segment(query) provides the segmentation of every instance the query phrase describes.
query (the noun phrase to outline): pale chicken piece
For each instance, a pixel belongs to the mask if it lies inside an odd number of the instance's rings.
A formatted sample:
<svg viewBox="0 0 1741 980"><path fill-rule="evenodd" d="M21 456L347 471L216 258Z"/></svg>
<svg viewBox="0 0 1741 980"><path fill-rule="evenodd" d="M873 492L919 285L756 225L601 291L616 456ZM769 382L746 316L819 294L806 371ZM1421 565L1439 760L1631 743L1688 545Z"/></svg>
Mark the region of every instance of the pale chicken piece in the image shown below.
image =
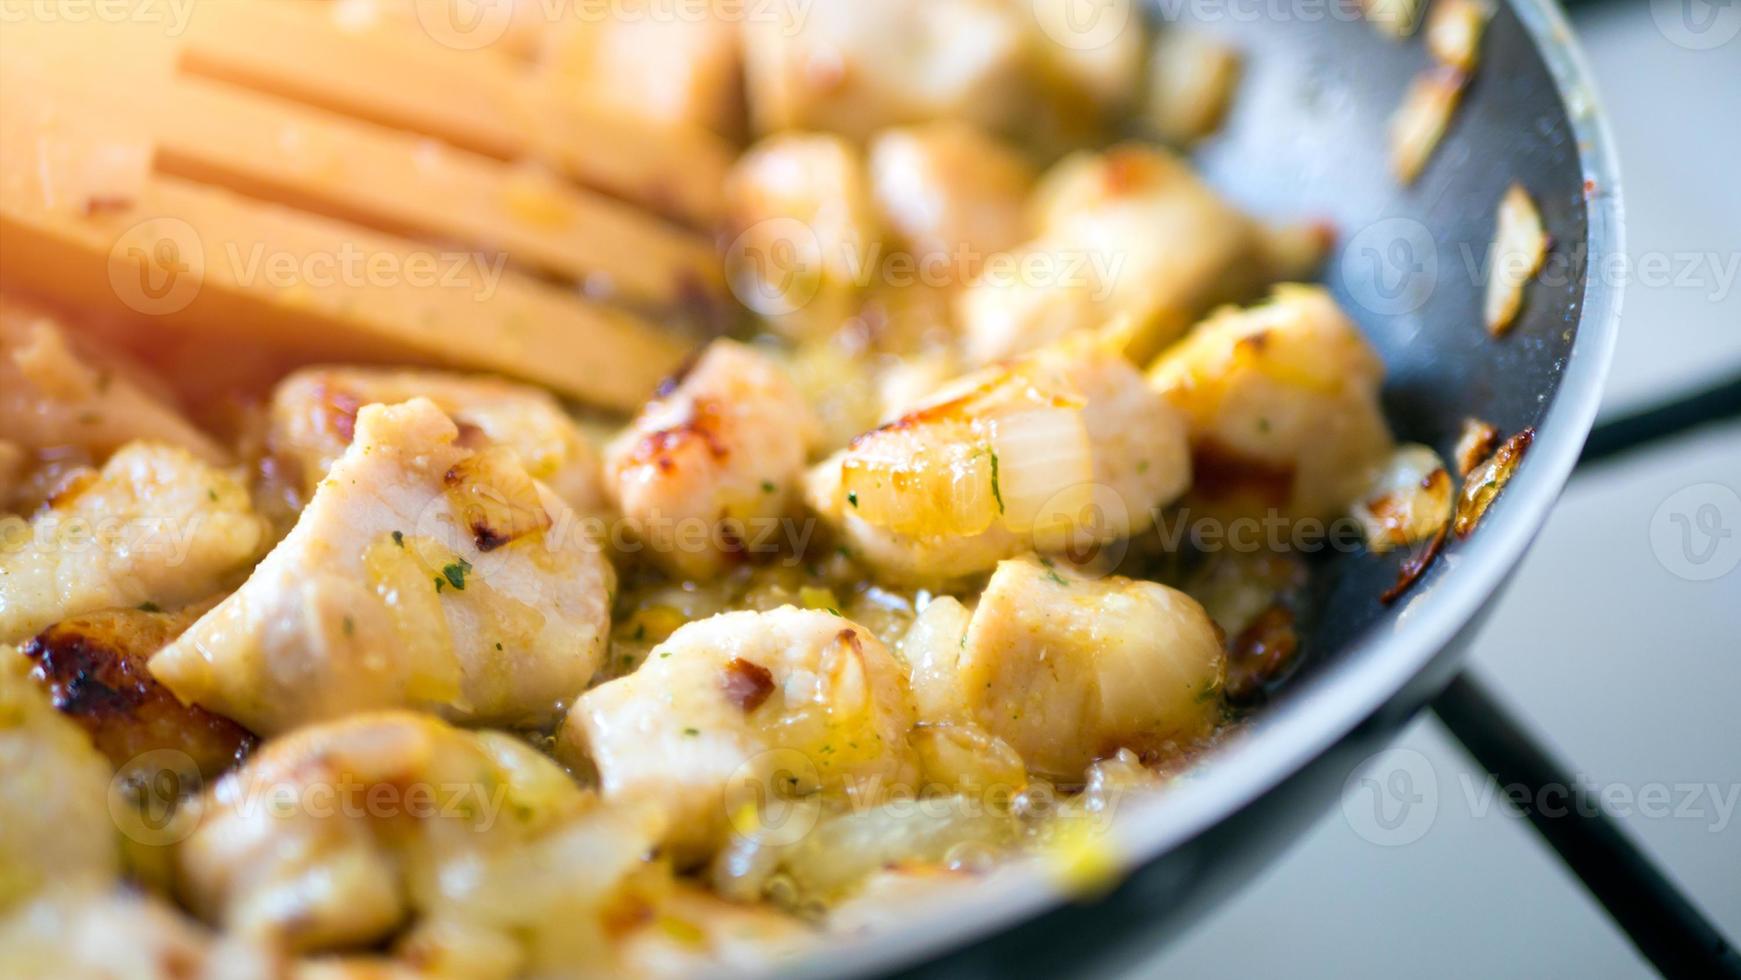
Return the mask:
<svg viewBox="0 0 1741 980"><path fill-rule="evenodd" d="M1180 159L1157 147L1128 144L1098 153L1081 152L1057 164L1036 189L1029 220L1037 235L1005 261L990 261L984 274L958 299L957 312L969 361L983 363L1022 353L1074 333L1096 329L1117 318L1124 318L1130 357L1146 361L1217 303L1241 299L1277 280L1307 276L1329 246L1329 232L1318 226L1269 230L1216 195Z"/></svg>
<svg viewBox="0 0 1741 980"><path fill-rule="evenodd" d="M671 816L669 845L680 862L703 859L722 843L730 826L742 833L766 807L866 800L897 787L913 788L917 774L915 758L905 737L915 721L903 667L870 631L831 612L786 606L765 612L730 612L684 626L653 650L639 671L588 691L574 706L561 736L566 752L595 766L607 801L647 800L662 806Z"/></svg>
<svg viewBox="0 0 1741 980"><path fill-rule="evenodd" d="M928 267L940 266L950 284L975 277L987 256L1010 249L1026 237L1024 206L1036 176L1022 155L969 124L951 120L883 132L871 143L869 157L873 192L884 222L922 264L920 272L929 276Z"/></svg>
<svg viewBox="0 0 1741 980"><path fill-rule="evenodd" d="M0 916L52 883L89 881L103 886L115 880L120 868L115 826L106 803L112 770L75 724L60 716L27 675L29 664L14 648L0 644L0 803Z"/></svg>
<svg viewBox="0 0 1741 980"><path fill-rule="evenodd" d="M539 858L559 881L565 869L545 849L593 814L597 802L552 761L512 735L460 731L428 715L386 711L308 727L267 744L242 767L206 791L200 825L176 852L177 892L200 917L234 935L298 953L352 948L380 940L409 921L457 915L486 930L504 931L514 919L547 911L534 907L529 883L506 880L517 863ZM479 892L499 887L493 915L475 907ZM637 864L651 843L621 847L624 865Z"/></svg>
<svg viewBox="0 0 1741 980"><path fill-rule="evenodd" d="M830 336L851 313L871 280L882 233L862 152L842 138L827 134L783 133L761 141L743 155L728 176L726 191L728 233L733 237L726 259L726 275L736 297L782 333L800 340Z"/></svg>
<svg viewBox="0 0 1741 980"><path fill-rule="evenodd" d="M229 454L222 446L188 422L165 396L151 389L138 369L112 353L99 355L76 344L66 326L38 309L8 299L0 300L0 434L25 452L80 450L91 460L99 463L125 444L141 440L179 447L209 463L225 463Z"/></svg>
<svg viewBox="0 0 1741 980"><path fill-rule="evenodd" d="M1061 781L1080 781L1089 764L1124 747L1152 757L1164 757L1211 733L1220 719L1225 660L1221 637L1203 608L1183 593L1158 584L1113 576L1093 580L1042 559L1024 558L1001 563L981 597L953 665L953 692L961 713L1014 748L1033 772Z"/></svg>
<svg viewBox="0 0 1741 980"><path fill-rule="evenodd" d="M1322 287L1279 286L1267 303L1245 309L1225 309L1200 324L1187 338L1154 362L1149 381L1188 417L1195 481L1189 500L1194 510L1211 515L1331 520L1347 512L1391 454L1393 441L1378 398L1385 366L1358 329Z"/></svg>
<svg viewBox="0 0 1741 980"><path fill-rule="evenodd" d="M739 27L727 0L710 0L687 4L675 13L665 0L617 0L607 17L591 13L567 17L545 30L540 63L550 83L653 123L698 126L732 137L743 129Z"/></svg>
<svg viewBox="0 0 1741 980"><path fill-rule="evenodd" d="M134 442L114 454L99 472L83 471L72 477L26 525L15 518L0 527L0 640L19 640L63 619L103 609L146 606L171 607L212 595L247 568L266 542L267 523L252 510L247 490L227 472L210 467L182 448Z"/></svg>
<svg viewBox="0 0 1741 980"><path fill-rule="evenodd" d="M1032 26L1032 47L1043 78L1050 80L1060 113L1081 116L1089 106L1103 119L1128 105L1137 93L1149 37L1141 6L1119 0L1007 0ZM1080 138L1096 135L1092 129L1072 134Z"/></svg>
<svg viewBox="0 0 1741 980"><path fill-rule="evenodd" d="M262 736L368 709L418 706L466 723L537 726L555 720L558 702L581 691L603 660L615 575L597 544L553 491L532 479L511 452L502 449L466 450L454 423L427 398L399 404L365 406L358 414L354 438L293 527L241 587L150 660L151 672L183 700L236 720Z"/></svg>
<svg viewBox="0 0 1741 980"><path fill-rule="evenodd" d="M306 501L353 439L358 411L367 404L396 404L418 397L428 398L460 427L462 443L470 449L492 444L514 450L529 475L551 488L567 505L583 516L600 513L604 507L598 453L554 397L538 388L492 377L423 370L325 367L300 370L277 385L271 402L267 449L279 463L287 467Z"/></svg>
<svg viewBox="0 0 1741 980"><path fill-rule="evenodd" d="M812 128L836 132L862 142L882 128L953 117L993 130L1008 128L1021 117L1027 85L1031 31L1018 8L1002 0L818 0L803 5L779 4L775 16L749 19L744 30L744 54L751 120L759 132Z"/></svg>
<svg viewBox="0 0 1741 980"><path fill-rule="evenodd" d="M839 531L853 557L893 582L915 585L947 585L992 569L998 561L1035 549L1083 555L1151 527L1156 510L1183 494L1191 479L1183 418L1143 383L1140 373L1114 351L1094 342L1071 342L958 379L906 415L858 438L851 447L811 469L805 492L811 507Z"/></svg>
<svg viewBox="0 0 1741 980"><path fill-rule="evenodd" d="M713 343L687 373L666 388L605 451L606 487L650 559L677 575L698 579L710 578L784 539L774 525L792 511L813 428L809 408L795 386L775 363L747 346L722 339Z"/></svg>
<svg viewBox="0 0 1741 980"><path fill-rule="evenodd" d="M274 980L284 975L282 962L268 950L240 941L216 937L161 899L124 888L86 882L53 888L0 923L0 975L27 980L252 980Z"/></svg>

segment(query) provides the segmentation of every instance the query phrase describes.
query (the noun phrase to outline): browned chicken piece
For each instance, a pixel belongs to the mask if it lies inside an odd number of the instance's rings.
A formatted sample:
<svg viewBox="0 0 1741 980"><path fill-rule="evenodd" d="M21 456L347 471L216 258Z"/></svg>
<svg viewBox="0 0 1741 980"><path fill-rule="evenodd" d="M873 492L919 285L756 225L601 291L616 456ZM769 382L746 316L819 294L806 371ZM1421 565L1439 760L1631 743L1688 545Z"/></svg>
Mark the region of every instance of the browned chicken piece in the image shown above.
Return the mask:
<svg viewBox="0 0 1741 980"><path fill-rule="evenodd" d="M596 514L604 508L597 452L554 397L539 388L489 376L427 370L326 367L301 370L277 385L271 405L267 449L300 487L302 500L307 500L354 438L357 413L366 404L397 404L419 396L430 399L459 426L462 445L475 450L491 444L514 450L529 475L548 486L580 515Z"/></svg>
<svg viewBox="0 0 1741 980"><path fill-rule="evenodd" d="M726 259L728 278L737 297L781 333L799 340L829 337L854 310L873 278L882 231L871 192L870 179L861 150L843 138L829 134L799 132L774 135L751 147L733 167L726 184L728 233L733 237Z"/></svg>
<svg viewBox="0 0 1741 980"><path fill-rule="evenodd" d="M137 607L149 603L168 608L213 595L246 569L267 542L268 524L253 511L248 492L230 473L205 464L183 449L162 445L135 442L115 453L99 471L82 470L72 476L26 525L15 521L0 528L0 640L18 642L63 619L105 609Z"/></svg>
<svg viewBox="0 0 1741 980"><path fill-rule="evenodd" d="M1375 351L1326 291L1319 287L1279 286L1269 302L1246 309L1225 309L1205 321L1152 365L1149 381L1188 417L1195 479L1188 501L1196 512L1227 517L1263 517L1274 512L1285 518L1329 520L1345 514L1389 457L1393 442L1378 398L1385 367Z"/></svg>
<svg viewBox="0 0 1741 980"><path fill-rule="evenodd" d="M80 450L93 462L100 462L129 441L146 440L186 450L205 462L222 463L229 456L225 449L186 420L164 395L154 392L137 369L111 353L99 355L77 343L66 326L38 308L0 298L0 434L26 452Z"/></svg>
<svg viewBox="0 0 1741 980"><path fill-rule="evenodd" d="M1131 357L1149 359L1217 303L1244 299L1273 281L1309 276L1328 247L1328 231L1316 226L1270 230L1222 199L1178 158L1158 147L1128 144L1102 152L1082 152L1059 163L1041 180L1028 217L1036 236L1002 261L990 261L983 275L959 298L957 313L969 362L984 363L1019 354L1073 333L1095 329L1122 318Z"/></svg>
<svg viewBox="0 0 1741 980"><path fill-rule="evenodd" d="M419 707L470 723L537 726L557 720L560 702L582 691L603 660L615 574L589 530L550 489L530 478L514 453L499 447L464 449L458 427L431 402L421 397L399 405L365 405L358 415L354 439L286 536L237 590L151 659L151 673L183 699L231 717L263 736L373 708Z"/></svg>
<svg viewBox="0 0 1741 980"><path fill-rule="evenodd" d="M147 668L149 657L183 631L212 604L208 602L174 612L112 610L74 618L55 624L20 647L32 664L32 676L47 689L55 708L83 728L99 751L118 769L148 752L171 749L190 758L203 778L209 779L231 767L255 746L255 736L229 719L183 703L154 679Z"/></svg>
<svg viewBox="0 0 1741 980"><path fill-rule="evenodd" d="M946 271L949 285L973 277L989 255L1012 248L1026 237L1025 202L1035 180L1033 169L1017 151L965 122L942 121L880 133L870 146L869 163L874 196L885 223L917 260L943 269L920 268L923 284L934 284L936 271Z"/></svg>
<svg viewBox="0 0 1741 980"><path fill-rule="evenodd" d="M1083 338L954 380L909 413L854 440L850 447L810 469L805 496L812 509L837 529L851 553L885 580L926 587L955 584L1029 550L1083 556L1152 526L1157 510L1180 496L1192 480L1183 419L1120 354Z"/></svg>
<svg viewBox="0 0 1741 980"><path fill-rule="evenodd" d="M713 343L683 378L666 387L606 449L606 487L653 563L683 577L706 578L767 553L789 539L780 523L794 508L813 427L808 406L781 368L749 346L724 339Z"/></svg>
<svg viewBox="0 0 1741 980"><path fill-rule="evenodd" d="M650 801L672 815L668 847L680 861L705 858L764 801L744 793L758 785L788 796L862 802L884 792L915 785L916 762L906 736L914 721L904 671L892 654L870 631L834 613L786 606L764 612L734 611L683 626L657 647L638 671L593 688L576 701L560 737L572 759L589 759L600 775L601 793L613 804ZM776 785L780 772L789 774L790 783Z"/></svg>
<svg viewBox="0 0 1741 980"><path fill-rule="evenodd" d="M1090 580L1048 560L1025 558L1000 563L970 620L953 617L954 642L930 642L915 667L914 686L926 722L964 722L981 727L1014 747L1032 772L1066 782L1080 782L1089 764L1123 747L1160 759L1208 734L1220 718L1225 656L1219 631L1200 605L1185 594L1158 584L1113 576Z"/></svg>
<svg viewBox="0 0 1741 980"><path fill-rule="evenodd" d="M1019 135L1045 153L1098 136L1111 114L1137 90L1147 33L1132 4L1119 5L1110 16L1081 16L1077 0L812 0L803 4L775 4L774 15L747 20L744 35L745 74L752 122L761 133L797 129L834 131L863 142L885 127L958 118L989 130Z"/></svg>

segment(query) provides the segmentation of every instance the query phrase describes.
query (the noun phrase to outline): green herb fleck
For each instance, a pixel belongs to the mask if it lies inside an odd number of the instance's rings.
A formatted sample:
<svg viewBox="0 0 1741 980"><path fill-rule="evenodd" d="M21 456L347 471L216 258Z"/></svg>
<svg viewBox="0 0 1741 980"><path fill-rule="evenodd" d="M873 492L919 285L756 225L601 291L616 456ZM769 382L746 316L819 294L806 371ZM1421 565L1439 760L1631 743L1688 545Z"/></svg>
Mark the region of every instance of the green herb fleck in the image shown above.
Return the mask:
<svg viewBox="0 0 1741 980"><path fill-rule="evenodd" d="M850 491L847 495L848 502L855 510L859 505L859 500L856 491Z"/></svg>
<svg viewBox="0 0 1741 980"><path fill-rule="evenodd" d="M153 602L147 601L140 604L137 608L141 611L151 613L157 613L162 611L161 607Z"/></svg>
<svg viewBox="0 0 1741 980"><path fill-rule="evenodd" d="M1057 572L1053 562L1050 558L1041 558L1041 564L1045 567L1047 576L1051 581L1060 586L1068 586L1070 583Z"/></svg>
<svg viewBox="0 0 1741 980"><path fill-rule="evenodd" d="M404 536L402 531L395 530L390 534L395 545L401 548L404 548Z"/></svg>
<svg viewBox="0 0 1741 980"><path fill-rule="evenodd" d="M219 498L217 491L211 488L208 488L207 495L210 502L214 503L218 502Z"/></svg>
<svg viewBox="0 0 1741 980"><path fill-rule="evenodd" d="M1001 491L999 472L999 457L995 450L988 450L991 464L991 489L1000 515L1005 513L1005 506Z"/></svg>
<svg viewBox="0 0 1741 980"><path fill-rule="evenodd" d="M1219 695L1219 685L1212 679L1204 684L1204 687L1194 696L1195 703L1202 704L1214 699Z"/></svg>
<svg viewBox="0 0 1741 980"><path fill-rule="evenodd" d="M645 640L646 630L644 623L638 624L637 625L632 638L637 641Z"/></svg>
<svg viewBox="0 0 1741 980"><path fill-rule="evenodd" d="M433 580L434 582L436 592L440 593L444 590L446 583L444 579L440 576L435 576Z"/></svg>
<svg viewBox="0 0 1741 980"><path fill-rule="evenodd" d="M1150 463L1147 459L1137 462L1136 471L1139 474L1143 474L1147 472L1150 467Z"/></svg>
<svg viewBox="0 0 1741 980"><path fill-rule="evenodd" d="M837 609L833 607L827 607L826 611L835 616L844 618L842 613Z"/></svg>
<svg viewBox="0 0 1741 980"><path fill-rule="evenodd" d="M774 482L767 480L762 480L761 485L762 492L769 495L776 493L778 488Z"/></svg>
<svg viewBox="0 0 1741 980"><path fill-rule="evenodd" d="M347 637L354 636L355 630L355 624L353 618L347 615L343 617L342 624L343 632Z"/></svg>
<svg viewBox="0 0 1741 980"><path fill-rule="evenodd" d="M499 652L504 650L503 644L497 641L494 645L494 649Z"/></svg>
<svg viewBox="0 0 1741 980"><path fill-rule="evenodd" d="M442 570L442 574L448 584L458 591L463 591L466 587L466 576L472 569L472 565L462 557L457 562L446 565Z"/></svg>
<svg viewBox="0 0 1741 980"><path fill-rule="evenodd" d="M698 736L700 733L697 728L689 727L684 729L684 734L687 736Z"/></svg>

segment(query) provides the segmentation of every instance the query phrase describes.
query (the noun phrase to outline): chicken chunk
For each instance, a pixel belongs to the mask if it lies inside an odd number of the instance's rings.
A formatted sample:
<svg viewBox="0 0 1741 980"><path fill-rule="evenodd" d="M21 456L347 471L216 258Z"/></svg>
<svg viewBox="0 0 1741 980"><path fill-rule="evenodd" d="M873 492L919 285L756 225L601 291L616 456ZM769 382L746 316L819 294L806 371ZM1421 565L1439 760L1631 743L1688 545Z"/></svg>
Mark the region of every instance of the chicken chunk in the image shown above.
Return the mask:
<svg viewBox="0 0 1741 980"><path fill-rule="evenodd" d="M365 406L358 414L354 438L291 530L240 588L150 660L150 671L182 700L235 719L261 735L369 709L417 705L472 724L537 725L555 720L558 702L583 690L604 656L614 573L600 549L551 490L532 480L510 450L465 450L456 425L426 398L400 404Z"/></svg>
<svg viewBox="0 0 1741 980"><path fill-rule="evenodd" d="M267 523L253 511L247 491L232 475L204 464L183 448L134 442L114 454L99 472L83 471L73 476L27 524L15 517L0 523L0 640L18 641L64 619L103 609L148 606L172 607L214 594L251 564L267 538Z"/></svg>
<svg viewBox="0 0 1741 980"><path fill-rule="evenodd" d="M881 128L954 117L994 130L1006 127L1020 115L1025 87L1029 36L1016 9L1002 0L820 0L804 5L779 4L778 16L750 20L744 28L745 68L752 122L761 133L802 128L837 132L861 142Z"/></svg>
<svg viewBox="0 0 1741 980"><path fill-rule="evenodd" d="M898 661L871 632L831 612L785 607L765 612L732 612L683 626L659 645L637 672L592 689L578 700L561 735L567 753L592 760L607 801L652 800L671 813L671 846L679 860L702 859L721 843L728 826L756 819L763 789L787 801L843 801L914 783L917 768L906 737L914 719L906 679Z"/></svg>
<svg viewBox="0 0 1741 980"><path fill-rule="evenodd" d="M426 715L387 711L311 726L269 743L242 767L206 791L203 821L177 852L177 891L202 918L234 934L299 953L350 947L380 940L411 918L454 914L475 899L474 891L501 884L494 862L523 860L593 811L594 800L550 760L508 734L463 732ZM477 925L494 929L514 915L504 895L494 916L480 915ZM634 865L649 846L630 844L616 860Z"/></svg>
<svg viewBox="0 0 1741 980"><path fill-rule="evenodd" d="M0 886L0 914L7 913L49 883L85 881L107 884L119 874L119 853L106 799L112 770L74 724L58 714L27 674L29 663L14 649L0 644L0 775Z"/></svg>
<svg viewBox="0 0 1741 980"><path fill-rule="evenodd" d="M150 675L146 661L211 607L209 602L175 612L109 610L57 622L22 646L22 653L33 663L32 677L48 691L56 709L82 727L99 751L118 769L148 752L171 750L187 757L202 778L210 779L232 766L255 745L253 735L230 720L181 702Z"/></svg>
<svg viewBox="0 0 1741 980"><path fill-rule="evenodd" d="M1041 181L1029 219L1038 237L1018 248L1010 260L989 262L986 272L960 297L956 309L968 358L979 364L1028 351L1073 333L1098 328L1116 318L1126 319L1131 356L1142 361L1152 356L1216 303L1244 298L1270 282L1309 274L1329 244L1322 229L1270 231L1232 207L1198 179L1184 163L1161 149L1131 144L1100 153L1080 153L1060 163Z"/></svg>
<svg viewBox="0 0 1741 980"><path fill-rule="evenodd" d="M807 405L790 380L775 364L745 345L723 340L714 342L688 372L667 387L606 450L606 488L653 561L676 575L698 579L711 577L782 540L775 523L791 511L812 428Z"/></svg>
<svg viewBox="0 0 1741 980"><path fill-rule="evenodd" d="M1092 580L1042 559L1024 558L1001 563L989 583L959 644L954 664L939 656L926 663L930 710L972 722L1013 746L1033 772L1062 782L1080 782L1090 763L1125 747L1150 757L1162 757L1211 733L1220 718L1225 656L1219 632L1202 608L1185 594L1158 584L1115 577Z"/></svg>
<svg viewBox="0 0 1741 980"><path fill-rule="evenodd" d="M1036 175L1020 154L964 122L944 121L880 133L871 145L869 158L873 193L885 223L920 263L927 284L938 278L932 267L945 274L947 285L976 276L987 255L1007 250L1026 238L1024 207Z"/></svg>
<svg viewBox="0 0 1741 980"><path fill-rule="evenodd" d="M806 4L782 5L777 16L753 19L744 32L745 73L752 121L761 133L798 128L836 132L862 142L883 128L954 118L1022 139L1046 156L1095 137L1137 89L1146 43L1142 20L1131 3L1082 17L1078 0L816 0Z"/></svg>
<svg viewBox="0 0 1741 980"><path fill-rule="evenodd" d="M208 463L223 463L229 455L225 449L186 420L166 396L153 390L139 370L112 353L99 355L75 343L67 327L39 309L7 299L0 301L0 433L27 452L79 450L92 462L100 462L127 443L142 440L177 447Z"/></svg>
<svg viewBox="0 0 1741 980"><path fill-rule="evenodd" d="M881 232L862 152L841 138L829 135L796 133L772 136L746 151L727 179L728 230L735 236L727 256L727 277L737 297L781 332L799 340L828 337L853 310L870 279Z"/></svg>
<svg viewBox="0 0 1741 980"><path fill-rule="evenodd" d="M739 31L724 0L686 4L676 16L664 0L616 0L608 17L589 13L570 17L545 28L540 63L551 83L588 100L594 100L657 124L701 126L730 137L743 130Z"/></svg>
<svg viewBox="0 0 1741 980"><path fill-rule="evenodd" d="M306 501L352 441L358 412L366 404L395 404L419 397L428 398L460 427L462 446L475 449L491 445L513 449L529 475L550 487L570 508L583 515L600 513L604 506L597 453L572 419L549 393L529 386L495 378L433 371L356 368L311 368L292 375L276 388L271 405L267 447L277 462L292 471Z"/></svg>
<svg viewBox="0 0 1741 980"><path fill-rule="evenodd" d="M1218 312L1155 362L1149 380L1188 416L1196 482L1189 503L1203 513L1227 516L1266 516L1274 511L1289 519L1330 520L1347 512L1391 454L1392 439L1379 402L1383 362L1324 289L1319 287L1283 286L1264 305Z"/></svg>
<svg viewBox="0 0 1741 980"><path fill-rule="evenodd" d="M60 978L64 980L264 980L284 976L283 966L269 951L240 941L218 939L162 900L125 889L84 883L54 888L0 924L0 975L21 978Z"/></svg>
<svg viewBox="0 0 1741 980"><path fill-rule="evenodd" d="M1155 510L1181 495L1191 480L1183 421L1118 354L1091 343L1071 343L956 380L915 411L858 438L851 447L812 469L806 491L811 507L840 531L854 557L894 582L917 585L947 584L989 570L999 561L1033 549L1091 557L1104 545L1151 527Z"/></svg>

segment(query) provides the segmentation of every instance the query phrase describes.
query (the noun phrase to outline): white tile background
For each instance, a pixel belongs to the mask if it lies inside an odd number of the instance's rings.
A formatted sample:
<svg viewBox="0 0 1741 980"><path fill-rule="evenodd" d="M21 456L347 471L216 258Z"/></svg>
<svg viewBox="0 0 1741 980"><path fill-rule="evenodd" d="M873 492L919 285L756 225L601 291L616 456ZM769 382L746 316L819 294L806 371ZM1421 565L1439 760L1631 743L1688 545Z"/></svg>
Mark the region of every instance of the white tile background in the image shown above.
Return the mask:
<svg viewBox="0 0 1741 980"><path fill-rule="evenodd" d="M1704 583L1683 580L1655 556L1650 522L1672 493L1714 482L1741 493L1741 426L1729 424L1577 476L1476 646L1473 663L1585 779L1635 792L1663 783L1678 801L1689 791L1673 784L1712 784L1731 799L1741 798L1741 569ZM1638 977L1652 972L1523 822L1491 798L1483 805L1477 772L1430 717L1415 722L1398 744L1429 759L1440 789L1436 819L1420 840L1390 849L1364 841L1338 809L1323 817L1276 866L1140 971L1144 977ZM1624 410L1741 369L1741 280L1724 285L1711 262L1741 264L1741 37L1702 53L1674 46L1653 23L1649 4L1601 4L1575 18L1621 149L1632 259L1663 252L1677 268L1703 263L1691 283L1632 281L1606 410ZM1741 938L1741 805L1727 816L1704 794L1694 816L1630 816L1625 825L1729 934Z"/></svg>

